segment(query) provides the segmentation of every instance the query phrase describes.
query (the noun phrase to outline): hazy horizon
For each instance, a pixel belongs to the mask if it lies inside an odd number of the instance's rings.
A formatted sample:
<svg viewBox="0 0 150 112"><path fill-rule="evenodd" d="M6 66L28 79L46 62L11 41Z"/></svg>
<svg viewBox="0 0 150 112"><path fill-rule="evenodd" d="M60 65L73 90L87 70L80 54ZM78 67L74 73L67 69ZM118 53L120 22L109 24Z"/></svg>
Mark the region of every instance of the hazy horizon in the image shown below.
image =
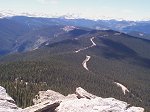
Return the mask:
<svg viewBox="0 0 150 112"><path fill-rule="evenodd" d="M0 0L1 4L0 5L0 10L11 10L17 12L39 13L43 14L56 15L54 14L61 15L72 14L79 15L83 17L92 18L112 18L116 19L120 18L122 19L133 20L150 19L150 14L149 16L150 10L149 6L150 2L149 0L127 0L123 1L119 0L71 0L73 1L69 0L11 0L13 1L7 0Z"/></svg>

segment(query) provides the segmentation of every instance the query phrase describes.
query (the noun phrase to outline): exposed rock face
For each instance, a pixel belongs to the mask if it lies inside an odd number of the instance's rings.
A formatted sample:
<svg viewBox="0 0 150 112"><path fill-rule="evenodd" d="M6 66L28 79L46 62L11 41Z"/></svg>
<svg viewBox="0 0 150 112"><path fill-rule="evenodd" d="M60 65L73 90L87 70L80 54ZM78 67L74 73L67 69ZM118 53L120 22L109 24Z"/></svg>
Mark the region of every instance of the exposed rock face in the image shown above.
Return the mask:
<svg viewBox="0 0 150 112"><path fill-rule="evenodd" d="M33 103L36 104L38 104L45 101L50 101L48 102L52 101L51 102L58 100L60 100L65 98L65 96L57 92L50 90L46 90L48 91L39 91L39 94L35 96L35 99L33 99Z"/></svg>
<svg viewBox="0 0 150 112"><path fill-rule="evenodd" d="M22 112L144 112L144 109L140 107L133 107L135 106L130 107L126 102L120 101L113 98L102 98L91 94L86 91L80 87L78 89L77 87L75 94L71 94L65 97L65 96L51 90L45 91L45 92L43 91L39 92L38 96L35 100L34 98L34 102L36 105L27 108Z"/></svg>
<svg viewBox="0 0 150 112"><path fill-rule="evenodd" d="M0 112L21 112L22 109L18 108L14 103L14 100L6 93L6 89L0 86Z"/></svg>
<svg viewBox="0 0 150 112"><path fill-rule="evenodd" d="M53 102L49 101L42 101L44 102L31 106L26 108L21 111L24 112L54 112L54 111L60 104L60 102L58 101Z"/></svg>
<svg viewBox="0 0 150 112"><path fill-rule="evenodd" d="M56 112L142 112L145 111L141 108L135 107L127 108L128 104L124 102L120 101L117 100L113 98L103 99L99 97L98 97L94 99L85 99L87 98L78 99L70 100L62 102L59 107L56 108Z"/></svg>
<svg viewBox="0 0 150 112"><path fill-rule="evenodd" d="M46 90L48 91L39 91L38 96L37 94L33 100L33 102L35 105L28 107L23 110L23 112L45 112L49 111L47 112L52 112L59 106L61 101L65 98L65 96L57 92L50 90Z"/></svg>
<svg viewBox="0 0 150 112"><path fill-rule="evenodd" d="M76 92L74 93L76 93L78 98L80 99L81 98L93 99L97 97L97 96L91 94L86 91L80 87L78 87L77 89L76 87Z"/></svg>
<svg viewBox="0 0 150 112"><path fill-rule="evenodd" d="M44 91L40 91L39 93L33 101L35 104L35 105L22 109L18 108L14 103L14 100L7 94L5 89L4 88L0 86L0 112L144 112L144 109L140 107L133 107L135 106L130 107L126 102L120 101L113 98L103 98L93 95L89 93L83 89L81 87L77 88L75 94L71 94L67 96L65 96L57 92L50 90Z"/></svg>

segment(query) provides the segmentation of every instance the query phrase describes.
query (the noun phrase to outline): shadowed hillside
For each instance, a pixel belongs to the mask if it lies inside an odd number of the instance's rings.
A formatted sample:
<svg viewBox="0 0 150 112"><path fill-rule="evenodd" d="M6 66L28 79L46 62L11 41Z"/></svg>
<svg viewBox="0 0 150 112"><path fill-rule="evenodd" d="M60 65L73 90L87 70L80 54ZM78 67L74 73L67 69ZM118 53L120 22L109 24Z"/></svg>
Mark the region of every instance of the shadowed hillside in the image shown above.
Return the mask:
<svg viewBox="0 0 150 112"><path fill-rule="evenodd" d="M73 38L67 34L68 38L64 40L56 42L50 43L48 45L42 44L39 49L30 52L13 54L7 56L1 57L0 73L0 80L1 85L5 87L10 95L14 98L19 106L24 107L32 105L32 100L39 90L43 90L52 89L60 92L64 94L71 93L75 88L79 86L83 87L92 93L98 95L102 97L113 97L121 100L126 101L132 105L139 106L149 109L150 105L149 87L150 83L149 84L150 76L149 77L150 69L150 54L146 49L150 49L150 45L149 41L144 40L135 38L128 35L122 34L116 35L117 32L109 30L107 31L87 31L90 33L81 33L79 29L79 33ZM126 86L131 91L124 95L121 90L113 82L118 82ZM82 63L87 55L91 56L91 58L87 64L89 71L86 71L82 65ZM92 45L91 37L96 37L92 39L94 43L95 41L96 46L88 47ZM75 51L79 49L84 49L77 53Z"/></svg>

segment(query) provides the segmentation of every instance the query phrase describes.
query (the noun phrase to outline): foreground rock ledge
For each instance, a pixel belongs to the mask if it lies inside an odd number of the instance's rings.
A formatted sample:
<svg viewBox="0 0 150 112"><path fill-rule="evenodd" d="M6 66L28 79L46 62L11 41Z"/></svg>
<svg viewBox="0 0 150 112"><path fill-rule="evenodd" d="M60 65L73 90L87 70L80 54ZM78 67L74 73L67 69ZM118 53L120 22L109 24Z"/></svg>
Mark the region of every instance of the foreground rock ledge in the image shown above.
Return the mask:
<svg viewBox="0 0 150 112"><path fill-rule="evenodd" d="M128 106L130 105L125 102L117 100L113 98L102 98L91 94L86 91L80 87L76 89L75 94L71 94L67 96L65 96L57 92L55 92L51 90L44 91L40 91L39 93L33 101L34 101L35 105L24 109L25 112L54 112L52 111L57 112L144 112L144 109L140 107L130 107ZM51 104L51 108L50 106ZM41 109L43 110L40 110Z"/></svg>
<svg viewBox="0 0 150 112"><path fill-rule="evenodd" d="M8 105L8 107L6 106L3 108L2 103L4 102L0 102L0 111L1 112L144 112L144 109L140 107L133 107L135 106L130 107L126 102L120 101L113 98L102 98L91 94L86 91L80 87L78 88L77 88L74 94L71 94L67 96L65 96L57 92L50 90L44 91L40 91L38 95L37 94L34 100L33 98L34 105L26 108L25 109L21 109L17 107L16 106L12 101L12 104L15 105L14 107ZM9 100L13 101L13 99L9 97L5 98L6 97L2 98L1 97L2 101L4 98L9 102ZM4 92L7 97L6 89L5 91L3 87L3 93L4 95ZM7 111L2 111L1 107ZM9 111L8 111L7 110L9 107ZM0 94L2 96L0 97L4 96ZM1 93L1 89L0 91ZM15 111L14 108L15 107Z"/></svg>
<svg viewBox="0 0 150 112"><path fill-rule="evenodd" d="M6 93L6 89L0 86L0 112L21 112L22 110L22 109L17 107L13 99Z"/></svg>

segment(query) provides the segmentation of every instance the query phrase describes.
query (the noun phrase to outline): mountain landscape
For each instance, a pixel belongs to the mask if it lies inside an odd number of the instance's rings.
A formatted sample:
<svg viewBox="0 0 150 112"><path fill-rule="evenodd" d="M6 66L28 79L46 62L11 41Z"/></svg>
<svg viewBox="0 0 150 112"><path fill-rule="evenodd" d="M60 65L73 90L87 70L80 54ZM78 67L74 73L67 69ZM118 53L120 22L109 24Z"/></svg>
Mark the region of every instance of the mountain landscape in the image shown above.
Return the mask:
<svg viewBox="0 0 150 112"><path fill-rule="evenodd" d="M67 31L67 26L70 26L76 28L86 29L93 30L113 30L131 35L135 37L137 37L149 40L150 36L150 31L148 30L150 27L150 22L148 21L141 21L137 22L133 21L127 21L107 20L97 20L97 21L85 19L75 19L55 18L39 18L35 17L19 16L14 16L12 17L5 17L0 19L0 29L1 33L0 38L0 54L2 55L15 52L20 52L29 51L33 50L37 48L43 43L47 41L55 40L56 41L60 40L59 36L66 35L62 33L68 32ZM57 37L57 40L52 38Z"/></svg>
<svg viewBox="0 0 150 112"><path fill-rule="evenodd" d="M150 1L146 0L128 0L124 1L116 0L97 0L93 1L89 0L38 0L6 0L0 2L0 112L150 112L150 30L150 18L149 14L150 10L149 6Z"/></svg>
<svg viewBox="0 0 150 112"><path fill-rule="evenodd" d="M0 58L0 81L1 86L5 87L8 92L16 102L17 106L24 108L33 105L32 100L39 91L50 89L57 91L65 95L73 92L75 88L81 86L92 93L105 98L110 97L125 101L134 106L142 107L148 111L150 106L149 86L150 60L150 52L146 52L150 47L150 40L136 37L117 31L107 29L99 30L84 25L80 26L81 24L74 25L71 21L81 21L81 20L69 20L57 18L42 18L20 17L14 17L10 18L5 18L1 19L3 27L1 27L3 33L0 34L5 41L1 41L1 46L1 54L6 54ZM83 22L87 23L87 20L82 20ZM7 47L6 49L2 49L2 48Z"/></svg>

